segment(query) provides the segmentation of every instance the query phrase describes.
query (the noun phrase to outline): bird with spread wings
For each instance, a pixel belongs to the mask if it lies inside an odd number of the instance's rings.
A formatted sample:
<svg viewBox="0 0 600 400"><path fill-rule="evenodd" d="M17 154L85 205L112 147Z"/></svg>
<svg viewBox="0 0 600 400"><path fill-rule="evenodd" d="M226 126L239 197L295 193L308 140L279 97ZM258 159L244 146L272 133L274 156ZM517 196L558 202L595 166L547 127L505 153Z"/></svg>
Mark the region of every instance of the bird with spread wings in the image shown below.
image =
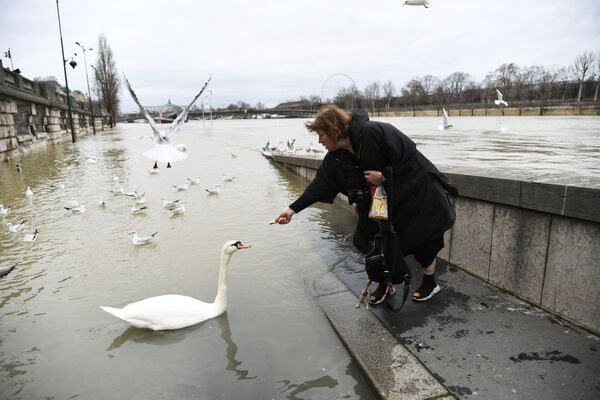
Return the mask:
<svg viewBox="0 0 600 400"><path fill-rule="evenodd" d="M153 133L153 138L155 147L143 153L145 157L155 161L154 168L158 168L158 162L167 163L167 168L170 168L172 162L180 161L186 159L188 155L185 153L176 149L171 140L173 134L179 130L181 126L185 121L191 107L203 93L207 87L211 79L209 78L199 92L185 109L175 118L166 131L161 131L156 123L140 102L137 97L125 75L124 76L126 85L133 99L138 106L141 112L148 121Z"/></svg>

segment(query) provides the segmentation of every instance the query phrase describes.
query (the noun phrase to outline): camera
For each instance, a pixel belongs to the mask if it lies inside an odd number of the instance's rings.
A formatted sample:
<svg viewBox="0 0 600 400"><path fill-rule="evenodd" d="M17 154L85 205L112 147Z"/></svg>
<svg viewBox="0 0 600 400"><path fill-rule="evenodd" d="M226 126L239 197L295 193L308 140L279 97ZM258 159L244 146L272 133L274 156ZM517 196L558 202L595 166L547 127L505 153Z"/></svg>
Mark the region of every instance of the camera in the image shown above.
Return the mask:
<svg viewBox="0 0 600 400"><path fill-rule="evenodd" d="M370 205L371 200L371 196L370 191L368 186L352 189L348 191L348 201L350 205L355 204L358 206Z"/></svg>

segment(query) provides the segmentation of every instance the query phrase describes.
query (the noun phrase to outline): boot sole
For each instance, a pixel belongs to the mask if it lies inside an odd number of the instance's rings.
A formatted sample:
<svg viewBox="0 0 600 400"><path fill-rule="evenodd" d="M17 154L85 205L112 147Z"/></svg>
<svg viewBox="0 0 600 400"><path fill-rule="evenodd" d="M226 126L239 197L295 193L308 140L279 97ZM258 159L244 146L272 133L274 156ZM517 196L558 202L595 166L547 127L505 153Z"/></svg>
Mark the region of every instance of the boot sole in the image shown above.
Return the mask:
<svg viewBox="0 0 600 400"><path fill-rule="evenodd" d="M438 284L432 291L427 297L421 298L418 299L413 297L413 301L416 301L421 302L426 301L430 299L441 290Z"/></svg>

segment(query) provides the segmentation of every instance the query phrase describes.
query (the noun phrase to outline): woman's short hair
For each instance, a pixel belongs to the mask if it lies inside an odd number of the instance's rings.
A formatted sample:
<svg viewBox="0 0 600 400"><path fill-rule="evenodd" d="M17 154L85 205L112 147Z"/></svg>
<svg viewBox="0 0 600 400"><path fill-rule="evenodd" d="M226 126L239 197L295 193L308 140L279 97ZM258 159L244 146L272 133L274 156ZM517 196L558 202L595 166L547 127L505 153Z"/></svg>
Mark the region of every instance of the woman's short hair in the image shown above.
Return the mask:
<svg viewBox="0 0 600 400"><path fill-rule="evenodd" d="M321 107L317 113L314 121L305 123L305 125L308 130L312 132L322 132L336 142L344 138L348 137L351 120L351 114L334 104L329 104Z"/></svg>

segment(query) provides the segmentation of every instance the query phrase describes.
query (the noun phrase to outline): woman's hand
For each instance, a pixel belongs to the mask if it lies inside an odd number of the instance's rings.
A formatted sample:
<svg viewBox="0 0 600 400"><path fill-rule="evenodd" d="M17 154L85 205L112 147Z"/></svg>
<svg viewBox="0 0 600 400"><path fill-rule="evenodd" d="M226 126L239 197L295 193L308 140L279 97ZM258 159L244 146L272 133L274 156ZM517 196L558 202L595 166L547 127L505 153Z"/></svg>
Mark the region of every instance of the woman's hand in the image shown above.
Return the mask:
<svg viewBox="0 0 600 400"><path fill-rule="evenodd" d="M368 171L364 171L364 177L367 182L376 186L380 186L386 179L380 171L366 170Z"/></svg>
<svg viewBox="0 0 600 400"><path fill-rule="evenodd" d="M291 221L292 217L295 213L292 209L288 207L279 213L271 223L286 224L287 224Z"/></svg>

